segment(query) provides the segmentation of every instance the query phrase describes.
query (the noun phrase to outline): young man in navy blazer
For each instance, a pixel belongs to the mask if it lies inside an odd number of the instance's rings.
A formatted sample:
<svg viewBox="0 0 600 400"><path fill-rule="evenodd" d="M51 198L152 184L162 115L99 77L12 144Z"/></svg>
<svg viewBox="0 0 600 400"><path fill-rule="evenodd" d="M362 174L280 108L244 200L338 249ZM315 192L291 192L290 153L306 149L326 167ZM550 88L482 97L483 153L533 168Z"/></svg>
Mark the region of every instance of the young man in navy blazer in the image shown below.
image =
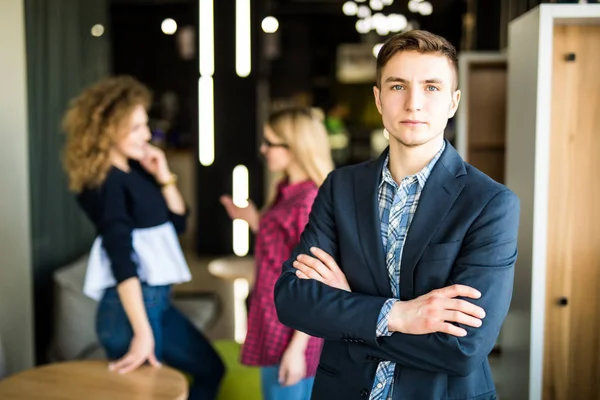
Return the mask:
<svg viewBox="0 0 600 400"><path fill-rule="evenodd" d="M443 38L425 31L409 31L390 38L381 49L377 59L377 81L374 90L375 101L389 138L389 148L376 160L339 169L331 173L320 189L300 243L284 266L274 291L279 320L295 329L326 339L312 395L315 400L352 399L390 400L495 399L496 393L487 357L495 343L511 300L520 208L518 198L510 190L463 161L443 135L448 119L454 116L460 100L460 92L457 88L457 57L455 48Z"/></svg>

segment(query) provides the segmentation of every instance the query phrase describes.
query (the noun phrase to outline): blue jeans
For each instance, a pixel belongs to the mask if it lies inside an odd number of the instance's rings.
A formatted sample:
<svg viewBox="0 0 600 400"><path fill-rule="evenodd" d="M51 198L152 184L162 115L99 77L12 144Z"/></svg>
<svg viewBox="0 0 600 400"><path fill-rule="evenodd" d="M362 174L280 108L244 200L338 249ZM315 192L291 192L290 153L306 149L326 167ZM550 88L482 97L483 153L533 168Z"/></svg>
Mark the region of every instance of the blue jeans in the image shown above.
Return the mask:
<svg viewBox="0 0 600 400"><path fill-rule="evenodd" d="M155 343L155 353L158 360L178 370L189 374L193 379L189 393L189 399L196 400L215 400L225 369L219 356L201 332L177 310L173 306L170 300L170 286L150 286L142 284L143 299L147 314L153 331ZM121 303L117 290L113 287L107 290L99 303L96 318L96 331L100 341L109 359L119 359L127 353L133 334L131 326Z"/></svg>
<svg viewBox="0 0 600 400"><path fill-rule="evenodd" d="M310 400L314 381L314 377L304 379L295 385L286 387L280 385L278 379L279 369L279 365L274 366L264 367L260 367L261 375L261 384L264 400Z"/></svg>

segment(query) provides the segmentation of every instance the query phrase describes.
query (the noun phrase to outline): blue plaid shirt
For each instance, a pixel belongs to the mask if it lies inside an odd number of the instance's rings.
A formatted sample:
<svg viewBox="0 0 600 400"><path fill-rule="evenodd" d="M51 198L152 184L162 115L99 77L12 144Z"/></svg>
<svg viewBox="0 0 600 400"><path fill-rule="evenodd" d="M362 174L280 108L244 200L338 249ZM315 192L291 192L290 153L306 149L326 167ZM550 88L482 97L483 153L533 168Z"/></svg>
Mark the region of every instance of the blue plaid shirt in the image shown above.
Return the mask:
<svg viewBox="0 0 600 400"><path fill-rule="evenodd" d="M381 233L383 248L386 255L386 265L394 299L389 299L385 302L378 319L376 337L392 335L388 328L389 314L393 305L400 297L400 268L402 252L406 236L417 207L422 190L434 166L445 149L445 141L443 146L431 161L418 173L405 177L398 185L393 179L388 166L389 162L389 153L384 163L378 196L381 226ZM372 390L369 400L392 400L393 384L395 364L389 361L385 361L378 364Z"/></svg>

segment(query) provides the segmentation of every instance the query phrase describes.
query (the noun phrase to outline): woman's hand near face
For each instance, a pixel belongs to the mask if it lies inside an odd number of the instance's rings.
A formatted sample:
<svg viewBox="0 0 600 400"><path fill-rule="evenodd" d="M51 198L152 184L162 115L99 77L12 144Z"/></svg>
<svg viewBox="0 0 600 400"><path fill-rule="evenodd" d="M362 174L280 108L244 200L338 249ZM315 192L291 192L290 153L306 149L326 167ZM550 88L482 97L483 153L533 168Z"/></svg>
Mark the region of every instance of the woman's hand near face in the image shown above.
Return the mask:
<svg viewBox="0 0 600 400"><path fill-rule="evenodd" d="M146 153L144 157L140 162L143 168L149 173L162 185L172 179L172 173L169 168L164 151L150 144L148 144L146 148Z"/></svg>

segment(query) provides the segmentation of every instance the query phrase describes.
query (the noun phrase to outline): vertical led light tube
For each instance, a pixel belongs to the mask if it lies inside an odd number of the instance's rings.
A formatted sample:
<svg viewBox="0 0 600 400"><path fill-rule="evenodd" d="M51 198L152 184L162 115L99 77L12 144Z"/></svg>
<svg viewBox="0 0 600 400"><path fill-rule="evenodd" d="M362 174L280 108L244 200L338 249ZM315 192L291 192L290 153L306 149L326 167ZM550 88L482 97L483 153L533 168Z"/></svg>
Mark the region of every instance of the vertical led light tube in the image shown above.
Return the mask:
<svg viewBox="0 0 600 400"><path fill-rule="evenodd" d="M243 78L249 76L251 71L251 7L250 0L236 0L236 72L238 76Z"/></svg>
<svg viewBox="0 0 600 400"><path fill-rule="evenodd" d="M238 165L233 169L232 178L233 185L232 192L232 199L235 205L239 207L248 207L249 189L249 175L247 167L243 165ZM233 222L233 251L238 256L244 256L248 254L249 248L249 227L246 221L239 219L235 219Z"/></svg>
<svg viewBox="0 0 600 400"><path fill-rule="evenodd" d="M247 330L247 317L245 301L249 293L249 285L246 279L239 278L234 280L233 290L234 292L234 338L237 343L242 343L244 342Z"/></svg>
<svg viewBox="0 0 600 400"><path fill-rule="evenodd" d="M199 0L199 70L200 76L198 85L199 95L199 139L198 143L199 149L199 161L204 166L209 166L213 164L215 156L214 141L214 87L213 78L215 66L214 55L214 17L213 0Z"/></svg>
<svg viewBox="0 0 600 400"><path fill-rule="evenodd" d="M215 156L214 147L214 91L213 78L210 76L200 76L198 86L199 94L199 161L204 166L209 166L213 164Z"/></svg>

